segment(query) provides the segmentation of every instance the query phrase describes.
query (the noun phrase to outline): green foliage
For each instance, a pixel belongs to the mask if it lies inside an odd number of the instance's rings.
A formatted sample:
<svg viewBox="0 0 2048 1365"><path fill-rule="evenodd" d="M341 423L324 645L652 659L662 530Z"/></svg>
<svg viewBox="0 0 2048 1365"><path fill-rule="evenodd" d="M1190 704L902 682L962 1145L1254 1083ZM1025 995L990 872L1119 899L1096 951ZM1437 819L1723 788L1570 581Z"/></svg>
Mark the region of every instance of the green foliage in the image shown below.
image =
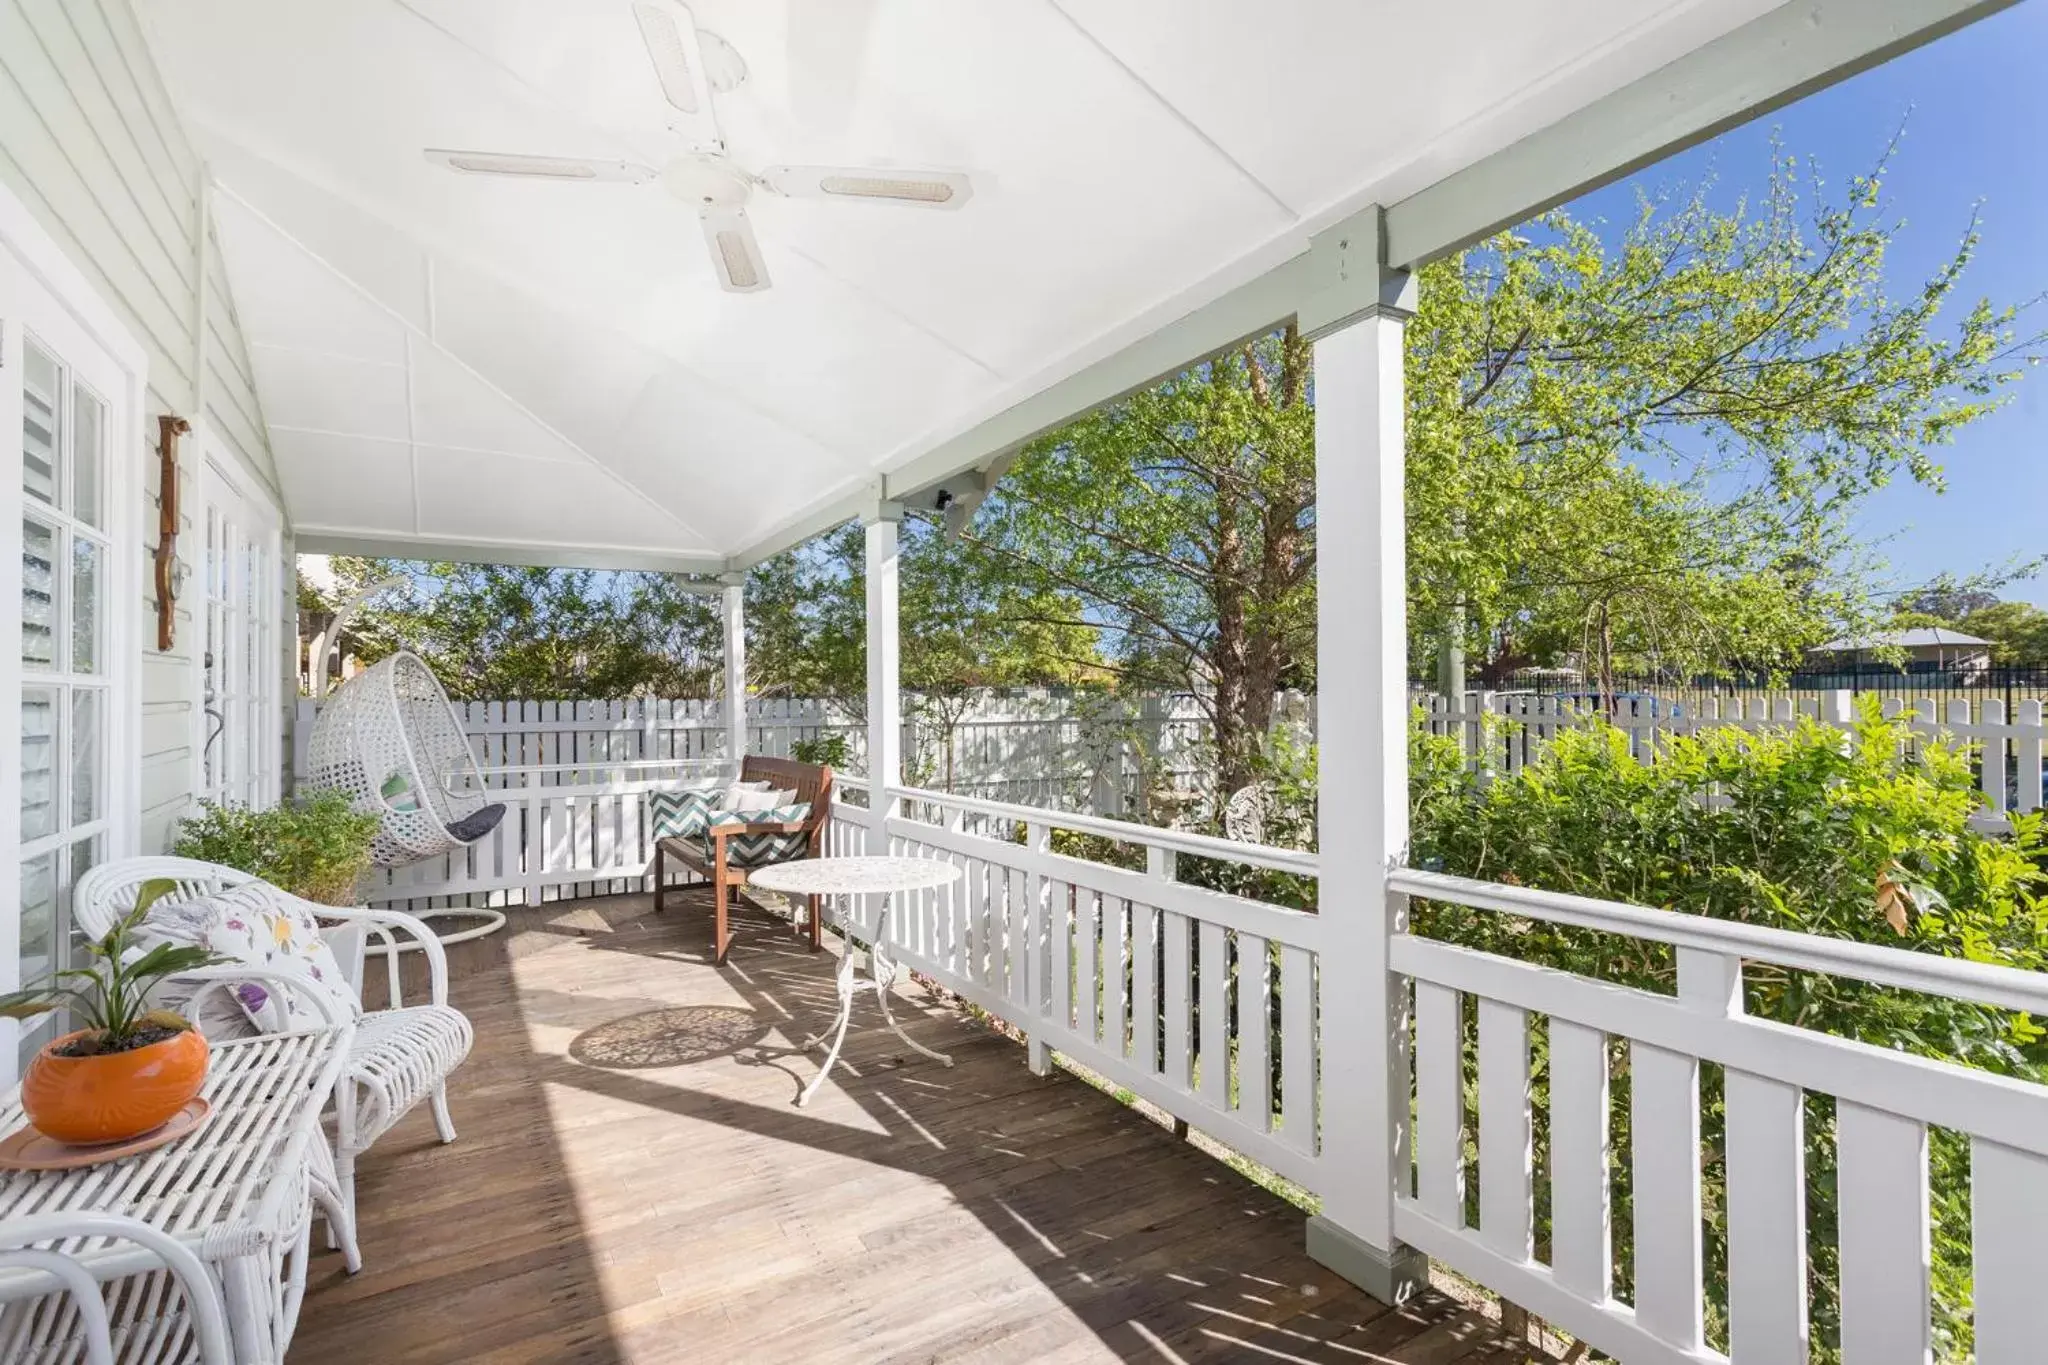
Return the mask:
<svg viewBox="0 0 2048 1365"><path fill-rule="evenodd" d="M227 961L201 948L160 943L136 955L130 945L132 934L155 902L176 890L175 882L161 879L144 882L130 911L100 940L86 944L92 962L88 966L57 971L39 985L0 997L0 1017L28 1019L66 1005L95 1036L86 1041L85 1053L117 1050L141 1031L150 1028L190 1029L191 1023L173 1012L150 1009L147 995L161 979Z"/></svg>
<svg viewBox="0 0 2048 1365"><path fill-rule="evenodd" d="M2015 338L2013 310L1956 297L1978 245L1975 222L1919 288L1887 297L1886 260L1903 226L1881 202L1878 170L1831 193L1795 157L1782 156L1761 198L1723 210L1710 203L1711 184L1641 201L1636 217L1611 244L1590 226L1557 212L1423 269L1418 315L1408 330L1408 546L1417 648L1433 650L1450 622L1490 674L1576 650L1597 663L1708 669L1787 667L1802 649L1878 614L1849 518L1864 495L1902 474L1938 488L1933 451L1994 408L2040 338Z"/></svg>
<svg viewBox="0 0 2048 1365"><path fill-rule="evenodd" d="M379 593L355 619L344 644L366 663L406 648L421 654L454 699L583 700L645 695L706 696L722 668L720 627L715 600L673 575L335 557L332 564L345 593L395 575L405 575L408 584ZM308 610L309 589L301 583L301 611Z"/></svg>
<svg viewBox="0 0 2048 1365"><path fill-rule="evenodd" d="M791 745L791 757L800 762L828 766L838 770L844 768L849 758L850 742L844 733L828 733L796 740Z"/></svg>
<svg viewBox="0 0 2048 1365"><path fill-rule="evenodd" d="M1071 424L1028 448L978 515L968 540L983 574L1010 578L1032 592L1073 599L1064 621L1104 633L1118 675L1140 685L1194 690L1214 722L1220 787L1232 791L1249 780L1259 740L1268 727L1275 690L1311 677L1314 628L1314 434L1309 392L1311 349L1292 327L1246 344Z"/></svg>
<svg viewBox="0 0 2048 1365"><path fill-rule="evenodd" d="M1997 602L1963 615L1957 624L1964 632L1992 641L1995 662L2003 664L2024 663L2048 663L2048 611L2025 602Z"/></svg>
<svg viewBox="0 0 2048 1365"><path fill-rule="evenodd" d="M1654 765L1636 760L1624 733L1603 725L1562 733L1522 771L1478 789L1467 781L1455 743L1421 736L1413 744L1414 856L1419 863L1478 877L2040 971L2048 962L2048 912L2042 820L2023 816L2009 838L1977 833L1969 821L1979 802L1968 753L1946 745L1917 743L1905 723L1883 721L1873 703L1848 735L1810 721L1781 732L1749 734L1728 727L1670 740ZM2048 1054L2038 1022L1987 1007L1753 964L1747 973L1745 1007L1751 1015L2029 1080L2048 1080ZM1676 986L1670 951L1589 931L1448 905L1420 903L1413 912L1417 933L1665 995ZM1947 1359L1964 1359L1969 1345L1968 1150L1958 1135L1936 1130L1931 1139L1937 1317ZM1808 1161L1816 1359L1834 1360L1838 1337L1832 1103L1821 1097L1808 1101ZM1626 1061L1617 1049L1614 1067L1617 1262L1624 1288L1629 1274ZM1716 1335L1725 1328L1725 1205L1707 1200L1710 1305ZM1716 1075L1709 1067L1701 1113L1708 1189L1718 1189L1722 1114ZM1548 1114L1539 1034L1538 1110Z"/></svg>
<svg viewBox="0 0 2048 1365"><path fill-rule="evenodd" d="M454 699L570 700L709 695L722 673L722 629L713 598L684 578L660 574L335 558L332 567L346 586L404 574L411 582L373 598L356 620L346 645L367 663L406 647L424 658ZM912 518L901 528L901 675L906 689L933 705L974 688L1077 684L1101 677L1093 629L1077 621L1078 602L981 573L960 546L928 521ZM865 696L865 581L862 527L850 523L757 567L748 575L746 613L750 689L755 693L834 697L858 704ZM302 584L302 612L320 599Z"/></svg>
<svg viewBox="0 0 2048 1365"><path fill-rule="evenodd" d="M230 867L252 874L294 895L323 904L352 904L357 880L368 867L370 845L380 826L377 815L354 812L345 793L329 789L305 798L264 809L203 803L200 814L181 821L172 853Z"/></svg>

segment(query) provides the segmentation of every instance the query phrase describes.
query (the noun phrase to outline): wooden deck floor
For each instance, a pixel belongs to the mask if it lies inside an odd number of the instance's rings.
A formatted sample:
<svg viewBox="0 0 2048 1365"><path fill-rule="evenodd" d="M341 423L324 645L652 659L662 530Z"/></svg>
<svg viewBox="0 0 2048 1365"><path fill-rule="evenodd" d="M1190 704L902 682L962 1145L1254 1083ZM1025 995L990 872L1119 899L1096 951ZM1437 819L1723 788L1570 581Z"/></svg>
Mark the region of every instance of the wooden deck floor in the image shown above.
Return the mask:
<svg viewBox="0 0 2048 1365"><path fill-rule="evenodd" d="M858 1076L841 1072L805 1111L791 1105L818 1062L793 1046L832 1011L831 954L805 953L780 921L748 908L727 968L709 965L707 912L684 896L657 922L645 896L517 910L506 933L451 950L454 1002L476 1022L479 1045L452 1088L459 1142L440 1147L423 1111L386 1137L360 1168L360 1238L367 1269L350 1279L333 1254L318 1254L291 1365L525 1362L884 1362L1279 1361L1461 1365L1522 1359L1457 1304L1432 1293L1395 1312L1366 1297L1305 1257L1301 1214L1159 1126L1070 1076L1032 1077L1018 1046L908 988L898 1012L918 1040L953 1052L953 1070L910 1054L881 1028L870 994L845 1048Z"/></svg>

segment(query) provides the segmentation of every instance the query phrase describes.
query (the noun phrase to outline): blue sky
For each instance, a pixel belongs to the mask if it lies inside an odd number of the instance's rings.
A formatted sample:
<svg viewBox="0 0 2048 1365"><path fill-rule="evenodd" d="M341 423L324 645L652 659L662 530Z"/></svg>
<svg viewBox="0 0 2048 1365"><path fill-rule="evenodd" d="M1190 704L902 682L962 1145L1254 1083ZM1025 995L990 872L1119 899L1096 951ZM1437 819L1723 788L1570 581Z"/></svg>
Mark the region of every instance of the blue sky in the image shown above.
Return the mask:
<svg viewBox="0 0 2048 1365"><path fill-rule="evenodd" d="M1907 132L1884 183L1894 214L1907 221L1886 262L1894 297L1907 296L1953 250L1974 205L1981 203L1982 246L1956 303L1987 296L1999 303L2021 303L2048 290L2048 0L2026 2L1570 205L1581 219L1604 218L1617 230L1631 218L1636 190L1713 174L1727 200L1760 186L1768 174L1774 129L1790 152L1816 159L1830 185L1869 170L1904 118ZM1969 429L1935 456L1946 470L1949 491L1939 495L1906 479L1871 498L1858 522L1901 584L1916 584L1944 571L1962 575L2048 552L2048 363L2029 369L2006 408ZM2002 595L2048 606L2048 572L2005 587ZM2021 316L2022 333L2048 327L2048 304Z"/></svg>

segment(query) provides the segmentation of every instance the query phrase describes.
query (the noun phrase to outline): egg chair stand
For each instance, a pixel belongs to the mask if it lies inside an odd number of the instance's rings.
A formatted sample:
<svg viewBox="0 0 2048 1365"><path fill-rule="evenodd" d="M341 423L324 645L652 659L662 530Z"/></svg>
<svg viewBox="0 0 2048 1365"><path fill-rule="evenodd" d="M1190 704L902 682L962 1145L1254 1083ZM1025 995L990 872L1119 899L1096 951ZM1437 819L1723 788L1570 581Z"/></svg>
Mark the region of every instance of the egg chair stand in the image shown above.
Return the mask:
<svg viewBox="0 0 2048 1365"><path fill-rule="evenodd" d="M503 803L491 802L461 720L438 681L418 655L402 651L376 663L338 688L321 705L308 745L306 784L312 790L332 789L346 793L354 809L379 817L379 828L369 851L376 866L394 868L451 854L477 843L495 830L507 812ZM459 940L482 936L502 927L506 918L497 911L451 907L425 912L424 916L471 919L483 922L450 937Z"/></svg>

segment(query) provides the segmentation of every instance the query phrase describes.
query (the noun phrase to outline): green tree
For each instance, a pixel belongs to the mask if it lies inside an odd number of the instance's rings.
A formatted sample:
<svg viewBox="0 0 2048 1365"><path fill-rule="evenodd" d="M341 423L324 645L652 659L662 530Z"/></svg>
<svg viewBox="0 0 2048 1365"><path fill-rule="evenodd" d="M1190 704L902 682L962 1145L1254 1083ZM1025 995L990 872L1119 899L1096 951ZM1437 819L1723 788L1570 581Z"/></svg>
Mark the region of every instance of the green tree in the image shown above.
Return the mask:
<svg viewBox="0 0 2048 1365"><path fill-rule="evenodd" d="M1883 291L1885 256L1902 225L1883 209L1877 176L1857 178L1832 195L1784 156L1760 200L1715 208L1710 188L1649 200L1613 242L1561 211L1422 269L1419 312L1407 331L1409 602L1418 653L1460 638L1491 674L1569 651L1618 667L1769 670L1791 666L1804 647L1878 617L1870 556L1857 550L1848 519L1864 495L1900 474L1940 486L1932 451L1993 409L2039 338L2016 338L2012 310L1955 298L1978 241L1974 221L1951 256L1920 286L1896 302ZM1218 356L1043 438L1025 450L977 517L970 536L993 572L1073 595L1105 634L1114 666L1135 681L1193 688L1214 717L1224 789L1251 779L1276 685L1313 682L1314 457L1309 348L1289 329Z"/></svg>
<svg viewBox="0 0 2048 1365"><path fill-rule="evenodd" d="M1013 579L1032 595L1067 597L1088 609L1048 619L1057 624L1101 629L1118 674L1139 685L1192 688L1214 725L1220 786L1229 791L1250 781L1277 687L1307 680L1313 657L1314 456L1309 347L1291 325L1082 419L1028 448L975 521L969 540L989 576Z"/></svg>
<svg viewBox="0 0 2048 1365"><path fill-rule="evenodd" d="M1846 555L1849 514L1865 494L1902 474L1939 488L1942 474L1931 452L1994 408L2038 338L2016 339L2012 310L1954 297L1979 240L1973 220L1953 254L1918 288L1896 301L1884 292L1884 261L1901 225L1884 210L1877 175L1854 179L1833 197L1793 157L1783 156L1759 201L1717 210L1705 185L1680 198L1648 199L1612 246L1591 227L1559 212L1424 269L1418 316L1410 328L1409 529L1412 611L1433 644L1455 630L1496 673L1532 659L1542 644L1585 632L1586 579L1664 586L1656 631L1639 634L1636 660L1699 668L1791 664L1801 648L1878 616L1867 566ZM1664 533L1650 538L1629 529L1645 512L1642 470L1672 491L1648 509ZM1668 591L1673 565L1687 569L1682 593Z"/></svg>
<svg viewBox="0 0 2048 1365"><path fill-rule="evenodd" d="M404 647L422 655L454 699L601 699L639 695L708 695L721 666L722 641L714 599L688 590L686 582L663 574L339 558L332 563L344 594L396 574L407 578L405 586L384 591L354 620L347 647L368 663Z"/></svg>
<svg viewBox="0 0 2048 1365"><path fill-rule="evenodd" d="M2000 663L2048 663L2048 612L2028 603L2002 601L1983 606L1963 616L1957 624L1966 632L1991 641L1994 647L1994 659Z"/></svg>

